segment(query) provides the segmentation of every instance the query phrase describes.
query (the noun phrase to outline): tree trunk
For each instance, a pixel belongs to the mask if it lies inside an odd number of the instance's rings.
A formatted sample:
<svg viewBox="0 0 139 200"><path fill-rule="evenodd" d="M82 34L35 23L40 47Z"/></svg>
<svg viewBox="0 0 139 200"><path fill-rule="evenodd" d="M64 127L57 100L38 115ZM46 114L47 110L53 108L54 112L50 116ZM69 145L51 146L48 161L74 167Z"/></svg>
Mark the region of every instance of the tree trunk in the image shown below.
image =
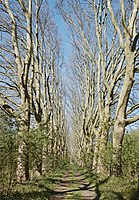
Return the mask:
<svg viewBox="0 0 139 200"><path fill-rule="evenodd" d="M134 81L133 79L134 77L134 58L135 56L133 51L132 53L129 47L125 47L126 66L126 71L124 81L121 92L120 93L117 109L115 122L114 124L113 143L113 152L114 150L113 159L113 175L119 176L120 175L121 175L122 170L121 166L122 152L122 143L125 131L126 123L125 124L126 115L126 111L129 98Z"/></svg>
<svg viewBox="0 0 139 200"><path fill-rule="evenodd" d="M112 173L115 176L120 176L122 173L122 167L121 163L122 159L122 143L124 135L125 129L124 119L119 120L117 119L114 126L113 141L113 154Z"/></svg>
<svg viewBox="0 0 139 200"><path fill-rule="evenodd" d="M20 123L19 132L19 145L18 154L17 171L17 180L18 182L22 182L26 180L29 180L29 148L26 136L27 135L29 131L29 127L27 123L24 121L22 121L21 125Z"/></svg>
<svg viewBox="0 0 139 200"><path fill-rule="evenodd" d="M18 182L22 182L26 180L29 180L29 160L28 147L27 143L25 141L21 141L19 145L19 153L18 157L17 170L17 180Z"/></svg>
<svg viewBox="0 0 139 200"><path fill-rule="evenodd" d="M24 87L25 88L21 88L21 100L22 98L21 110L22 112L19 127L19 148L18 153L17 171L17 178L18 182L22 182L26 180L29 180L29 146L27 138L29 132L30 124L30 103L27 89Z"/></svg>
<svg viewBox="0 0 139 200"><path fill-rule="evenodd" d="M100 138L100 134L99 131L96 135L96 140L95 138L96 142L95 140L94 154L93 159L92 169L97 172L98 161L99 151L99 142Z"/></svg>
<svg viewBox="0 0 139 200"><path fill-rule="evenodd" d="M98 163L97 168L97 172L100 173L105 173L107 172L106 167L106 152L107 148L108 134L107 132L103 132L101 135L100 139L99 150Z"/></svg>

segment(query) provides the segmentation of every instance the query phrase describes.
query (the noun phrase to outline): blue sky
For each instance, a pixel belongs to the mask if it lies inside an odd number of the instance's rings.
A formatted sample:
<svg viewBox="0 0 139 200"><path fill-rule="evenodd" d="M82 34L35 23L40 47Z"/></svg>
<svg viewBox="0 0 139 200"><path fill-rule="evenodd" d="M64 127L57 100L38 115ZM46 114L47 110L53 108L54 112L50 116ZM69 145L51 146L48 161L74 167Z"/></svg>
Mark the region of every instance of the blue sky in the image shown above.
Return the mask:
<svg viewBox="0 0 139 200"><path fill-rule="evenodd" d="M57 25L61 36L63 41L62 44L63 48L63 52L65 60L66 61L68 61L68 56L70 55L71 45L71 44L67 28L67 26L62 17L58 12L58 10L56 8L56 0L49 0L48 3L49 1L50 9L51 11L55 21Z"/></svg>

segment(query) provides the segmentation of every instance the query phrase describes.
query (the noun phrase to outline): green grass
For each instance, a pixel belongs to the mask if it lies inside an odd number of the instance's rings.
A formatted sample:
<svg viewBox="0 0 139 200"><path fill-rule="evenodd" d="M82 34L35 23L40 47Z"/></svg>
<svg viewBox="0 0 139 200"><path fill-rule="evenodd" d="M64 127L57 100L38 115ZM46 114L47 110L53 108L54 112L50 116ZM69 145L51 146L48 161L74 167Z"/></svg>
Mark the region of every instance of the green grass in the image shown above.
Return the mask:
<svg viewBox="0 0 139 200"><path fill-rule="evenodd" d="M97 194L97 199L104 200L139 200L139 192L137 192L137 184L138 186L137 180L134 179L136 178L130 177L131 178L124 176L126 177L110 177L102 175L100 176L96 174L95 174L91 171L92 172L88 172L85 170L80 170L80 173L84 173L84 177L85 175L87 181L93 186L95 186L95 190Z"/></svg>
<svg viewBox="0 0 139 200"><path fill-rule="evenodd" d="M97 199L104 200L139 200L139 194L137 191L137 180L133 180L132 178L122 177L117 177L98 176L90 172L88 174L86 170L79 169L79 171L76 167L72 166L72 168L62 170L60 169L55 170L48 173L43 176L34 178L34 179L28 182L26 182L22 184L16 184L9 193L5 194L0 194L0 200L48 200L50 196L52 196L55 194L54 189L56 187L64 180L65 173L69 176L68 183L68 187L74 190L74 189L79 188L79 183L74 176L79 173L80 174L80 178L85 178L86 182L90 183L92 187L93 185L97 195ZM65 194L67 199L81 199L81 197L82 191L76 191L75 189L75 192L70 192L66 194Z"/></svg>
<svg viewBox="0 0 139 200"><path fill-rule="evenodd" d="M75 192L77 193L71 193L66 196L66 199L71 199L74 200L72 199L77 200L75 199L79 200L82 200L82 196L80 192Z"/></svg>
<svg viewBox="0 0 139 200"><path fill-rule="evenodd" d="M112 178L107 178L100 180L97 181L96 186L96 191L100 200L138 200L136 192L137 188L137 183L132 180L129 179L125 177L110 177ZM139 194L138 195L139 197Z"/></svg>
<svg viewBox="0 0 139 200"><path fill-rule="evenodd" d="M50 173L43 176L37 177L30 181L20 184L16 184L9 193L5 194L0 194L0 199L3 200L47 200L52 194L53 196L54 190L55 185L59 184L60 181L64 172L66 171L62 170L64 171L56 170L58 171L53 171Z"/></svg>

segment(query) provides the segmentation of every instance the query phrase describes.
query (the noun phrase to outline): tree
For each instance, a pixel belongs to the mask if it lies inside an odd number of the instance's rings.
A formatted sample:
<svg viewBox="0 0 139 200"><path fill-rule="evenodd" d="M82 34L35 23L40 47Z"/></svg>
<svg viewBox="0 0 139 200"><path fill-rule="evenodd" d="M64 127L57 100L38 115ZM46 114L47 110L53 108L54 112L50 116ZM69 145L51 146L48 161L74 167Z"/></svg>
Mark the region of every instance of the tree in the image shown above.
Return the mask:
<svg viewBox="0 0 139 200"><path fill-rule="evenodd" d="M129 99L134 82L135 68L135 64L138 54L136 51L136 44L138 36L138 33L136 33L136 23L138 11L138 1L134 1L130 16L127 16L125 10L124 5L124 1L120 1L121 19L122 23L122 27L121 28L118 24L110 1L108 0L107 3L113 25L118 34L121 48L123 49L125 57L126 65L124 80L122 87L119 94L118 104L117 106L115 120L114 125L113 142L114 154L113 158L114 166L113 170L114 170L113 174L119 175L121 172L121 163L122 143L123 139L126 125L127 125L136 121L139 119L138 115L132 118L127 118L127 108ZM133 110L138 108L137 104L136 106L133 106ZM124 36L123 34L124 31Z"/></svg>
<svg viewBox="0 0 139 200"><path fill-rule="evenodd" d="M2 31L6 33L7 39L4 37L3 41L4 45L1 45L1 58L4 62L3 66L2 64L3 71L8 71L9 73L4 74L6 78L3 82L3 86L7 86L13 90L14 90L17 98L20 97L20 105L16 103L14 99L12 100L6 95L3 94L3 99L7 99L8 103L10 101L16 106L20 107L19 128L19 134L22 138L19 144L19 151L17 171L17 177L19 181L26 180L24 179L29 179L29 165L28 161L27 142L23 140L23 135L28 133L30 125L30 103L28 85L29 73L31 64L32 52L32 0L25 3L21 2L23 1L18 1L13 5L7 0L1 2L2 6L1 10L3 14L5 11L4 19L1 23ZM10 72L15 71L15 78L12 79L10 76ZM4 24L6 16L10 22L10 26L8 26L7 22ZM17 13L16 7L20 8L19 9L19 13ZM8 84L8 79L10 81ZM24 38L24 41L21 39ZM11 45L10 43L11 40Z"/></svg>
<svg viewBox="0 0 139 200"><path fill-rule="evenodd" d="M44 144L50 143L47 147L48 149L59 148L61 139L63 142L60 147L62 152L63 146L64 144L66 150L66 137L67 131L65 130L66 126L64 111L64 105L62 91L62 81L60 77L60 69L62 65L61 41L55 23L50 14L47 3L39 0L33 1L32 0L11 2L7 0L1 2L1 16L0 20L2 35L2 40L0 45L1 53L0 52L1 66L0 78L2 88L0 105L3 110L17 119L19 124L19 152L17 168L17 179L20 181L29 180L29 149L30 145L28 140L30 136L29 132L33 133L32 128L40 130L36 132L41 135L43 131L46 140L41 147L39 144L40 149L36 165L38 166L40 174L42 174L42 161ZM6 22L7 18L9 19L10 25ZM52 148L51 140L54 145ZM55 142L57 137L58 143ZM13 113L10 112L13 108ZM45 154L45 160L47 155Z"/></svg>
<svg viewBox="0 0 139 200"><path fill-rule="evenodd" d="M98 172L102 172L106 171L105 166L106 161L105 157L105 153L107 149L107 144L109 136L109 130L113 123L114 113L114 109L113 104L115 104L118 89L121 85L123 78L125 68L124 63L124 56L117 39L117 35L113 28L110 34L107 26L109 26L109 20L107 7L104 1L100 3L94 1L90 1L83 5L80 1L68 2L66 6L60 4L59 7L60 12L67 23L68 23L71 30L72 40L74 51L73 58L73 74L74 84L76 80L76 86L73 87L73 99L71 103L73 104L73 115L75 115L73 119L76 123L76 131L80 132L81 141L80 148L84 158L89 154L91 155L92 167ZM75 105L77 101L79 105Z"/></svg>

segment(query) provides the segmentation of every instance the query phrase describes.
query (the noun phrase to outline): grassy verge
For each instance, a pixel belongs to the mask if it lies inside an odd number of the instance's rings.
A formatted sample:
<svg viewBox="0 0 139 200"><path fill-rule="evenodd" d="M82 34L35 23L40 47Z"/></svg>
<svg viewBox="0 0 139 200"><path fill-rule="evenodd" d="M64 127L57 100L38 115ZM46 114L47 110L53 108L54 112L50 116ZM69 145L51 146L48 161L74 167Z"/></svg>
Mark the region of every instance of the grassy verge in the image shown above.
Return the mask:
<svg viewBox="0 0 139 200"><path fill-rule="evenodd" d="M99 182L97 185L98 190L100 193L100 200L120 200L138 200L139 198L139 196L137 196L136 191L137 187L137 183L130 179L126 177L114 177L110 178L105 182L104 183L99 185Z"/></svg>
<svg viewBox="0 0 139 200"><path fill-rule="evenodd" d="M139 200L139 192L137 192L137 181L132 179L133 178L123 177L105 177L107 176L100 177L94 174L90 175L87 175L89 180L95 185L95 189L97 196L98 199L103 200Z"/></svg>
<svg viewBox="0 0 139 200"><path fill-rule="evenodd" d="M30 181L25 182L21 184L18 184L18 183L14 185L11 191L6 194L0 194L0 199L3 200L47 200L54 192L53 188L60 182L62 176L65 171L66 170L58 170L54 171L48 172L50 173L43 176L37 177Z"/></svg>

